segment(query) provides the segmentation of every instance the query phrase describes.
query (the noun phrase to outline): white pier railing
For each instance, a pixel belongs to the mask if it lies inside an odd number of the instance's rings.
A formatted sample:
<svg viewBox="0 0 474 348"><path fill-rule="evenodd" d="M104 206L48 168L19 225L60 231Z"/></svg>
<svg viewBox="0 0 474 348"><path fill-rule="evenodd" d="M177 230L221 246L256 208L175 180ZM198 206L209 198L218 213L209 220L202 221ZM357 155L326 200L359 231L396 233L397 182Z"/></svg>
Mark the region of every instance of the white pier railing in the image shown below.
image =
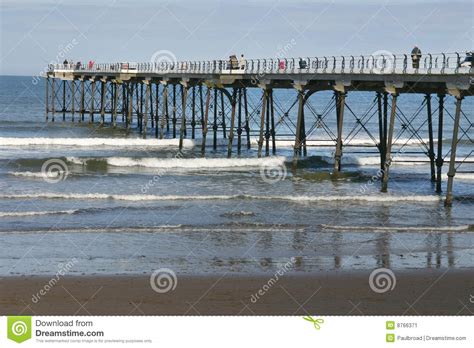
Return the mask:
<svg viewBox="0 0 474 348"><path fill-rule="evenodd" d="M456 53L425 54L417 59L407 54L396 55L392 54L384 54L364 56L335 56L287 58L247 59L240 61L219 60L199 61L191 61L131 63L89 63L57 64L49 66L48 71L88 73L94 74L101 73L117 73L196 74L249 74L253 75L280 74L418 74L422 75L465 74L472 74L472 53Z"/></svg>

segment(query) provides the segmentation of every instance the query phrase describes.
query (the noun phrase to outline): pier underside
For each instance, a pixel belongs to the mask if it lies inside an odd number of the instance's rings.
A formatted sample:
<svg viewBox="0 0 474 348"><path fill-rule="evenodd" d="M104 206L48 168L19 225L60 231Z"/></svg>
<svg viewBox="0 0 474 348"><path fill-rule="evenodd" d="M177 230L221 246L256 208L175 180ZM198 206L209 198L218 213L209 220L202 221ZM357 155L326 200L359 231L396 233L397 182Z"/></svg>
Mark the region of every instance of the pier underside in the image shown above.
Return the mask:
<svg viewBox="0 0 474 348"><path fill-rule="evenodd" d="M453 179L461 164L470 165L472 152L462 158L455 157L458 141L466 141L472 145L472 116L462 111L463 98L472 96L474 91L470 74L425 75L411 74L336 74L332 73L306 74L250 74L136 73L77 71L55 69L46 75L46 121L66 120L77 123L86 123L137 130L143 138L177 138L180 151L186 139L193 139L199 144L203 156L210 145L214 150L224 142L227 147L227 157L238 155L244 150L255 148L258 157L277 154L279 143L291 141L294 151L294 164L300 157L310 155L319 148L333 148L334 174L342 170L343 153L356 153L359 147L372 147L380 159L380 171L376 176L380 178L382 191L387 191L390 167L396 156L405 151L408 143L415 141L419 146L419 152L430 166L429 177L437 193L442 192L442 168L446 160L449 168L445 205L452 205ZM360 92L373 92L373 99L367 102L364 111L354 111L354 98ZM402 110L397 100L414 93L422 96L414 109ZM327 106L315 108L319 93L331 93ZM364 134L371 139L371 144L361 144L356 141L357 134ZM368 125L377 125L378 132L370 131Z"/></svg>

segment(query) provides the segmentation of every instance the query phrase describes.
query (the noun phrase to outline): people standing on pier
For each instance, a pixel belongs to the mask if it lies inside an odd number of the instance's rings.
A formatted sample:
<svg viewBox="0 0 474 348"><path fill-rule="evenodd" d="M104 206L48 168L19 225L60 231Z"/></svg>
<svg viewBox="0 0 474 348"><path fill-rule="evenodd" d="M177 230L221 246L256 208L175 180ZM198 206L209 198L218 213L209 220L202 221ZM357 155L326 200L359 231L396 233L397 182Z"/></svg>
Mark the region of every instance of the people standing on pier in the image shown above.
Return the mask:
<svg viewBox="0 0 474 348"><path fill-rule="evenodd" d="M231 55L229 58L229 60L230 70L237 69L239 69L239 63L237 58L236 55Z"/></svg>
<svg viewBox="0 0 474 348"><path fill-rule="evenodd" d="M286 68L285 61L286 60L279 60L279 61L278 65L280 70L284 70Z"/></svg>
<svg viewBox="0 0 474 348"><path fill-rule="evenodd" d="M241 54L240 60L239 64L240 62L240 68L241 70L245 70L246 62L246 61L243 54Z"/></svg>
<svg viewBox="0 0 474 348"><path fill-rule="evenodd" d="M301 58L299 60L299 68L302 69L306 69L307 67L307 62Z"/></svg>
<svg viewBox="0 0 474 348"><path fill-rule="evenodd" d="M412 66L414 69L418 69L422 55L422 53L420 49L416 46L415 46L412 51L411 54L412 62Z"/></svg>

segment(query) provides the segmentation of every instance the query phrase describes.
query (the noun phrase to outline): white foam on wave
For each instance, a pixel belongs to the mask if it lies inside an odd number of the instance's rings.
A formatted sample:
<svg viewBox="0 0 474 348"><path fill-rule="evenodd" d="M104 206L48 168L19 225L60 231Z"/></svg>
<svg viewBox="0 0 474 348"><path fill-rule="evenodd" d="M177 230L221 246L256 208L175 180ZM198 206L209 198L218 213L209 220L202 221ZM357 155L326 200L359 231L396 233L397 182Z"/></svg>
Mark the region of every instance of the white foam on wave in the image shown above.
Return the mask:
<svg viewBox="0 0 474 348"><path fill-rule="evenodd" d="M58 173L50 172L34 172L26 171L24 172L8 172L9 176L10 175L21 177L40 178L56 178L58 177Z"/></svg>
<svg viewBox="0 0 474 348"><path fill-rule="evenodd" d="M202 200L225 200L240 199L263 200L289 201L298 203L319 202L393 202L437 202L442 199L438 196L428 196L414 195L412 196L384 195L337 196L276 196L254 195L196 195L192 196L188 195L162 195L136 194L122 195L99 193L91 193L87 194L75 193L32 193L30 194L1 194L0 199L64 199L87 200L106 200L139 201L145 201Z"/></svg>
<svg viewBox="0 0 474 348"><path fill-rule="evenodd" d="M49 215L53 215L68 214L68 215L76 213L79 210L64 210L62 211L35 211L15 212L0 212L0 217L21 217L36 216Z"/></svg>
<svg viewBox="0 0 474 348"><path fill-rule="evenodd" d="M10 230L0 232L3 234L30 234L69 233L145 233L188 232L207 233L211 232L228 233L243 232L241 233L264 232L274 232L278 226L278 232L282 233L286 232L290 233L299 232L304 232L305 228L296 226L288 227L281 227L273 224L269 226L261 226L255 225L245 226L235 225L227 227L213 226L209 227L174 225L164 225L145 227L128 227L122 228L118 227L96 228L84 228L80 227L71 229L70 228L60 229L30 230Z"/></svg>
<svg viewBox="0 0 474 348"><path fill-rule="evenodd" d="M372 232L376 231L385 232L445 232L455 232L470 231L470 225L450 226L354 226L332 225L323 224L321 225L324 229L333 230L355 231L366 232Z"/></svg>
<svg viewBox="0 0 474 348"><path fill-rule="evenodd" d="M250 158L195 158L183 159L173 158L169 159L149 158L138 158L138 159L126 157L111 157L106 159L108 165L120 167L141 167L165 169L203 169L226 168L259 167L263 165L266 166L279 166L284 165L285 157Z"/></svg>
<svg viewBox="0 0 474 348"><path fill-rule="evenodd" d="M179 146L179 139L142 139L134 138L136 139L114 138L44 138L38 137L26 138L0 137L0 146L65 146L88 147L104 146L111 147L125 147L129 146L150 147L156 147ZM195 145L193 140L184 139L183 146L186 147L192 147Z"/></svg>

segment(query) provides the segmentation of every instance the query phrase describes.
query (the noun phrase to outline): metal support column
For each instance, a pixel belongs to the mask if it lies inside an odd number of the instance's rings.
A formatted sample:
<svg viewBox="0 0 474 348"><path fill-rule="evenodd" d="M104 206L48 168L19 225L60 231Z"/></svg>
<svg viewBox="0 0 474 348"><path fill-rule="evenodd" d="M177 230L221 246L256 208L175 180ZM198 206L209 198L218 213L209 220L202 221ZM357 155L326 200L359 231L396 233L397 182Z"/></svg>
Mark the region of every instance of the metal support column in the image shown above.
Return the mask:
<svg viewBox="0 0 474 348"><path fill-rule="evenodd" d="M243 92L244 90L244 95L243 93L244 98L244 102L245 118L245 128L247 139L247 149L250 149L251 147L250 134L250 127L249 122L250 124L250 118L248 110L247 95L247 91L245 87L244 86Z"/></svg>
<svg viewBox="0 0 474 348"><path fill-rule="evenodd" d="M377 92L377 99L378 115L379 137L379 142L378 147L380 155L380 167L382 172L384 169L385 164L386 146L386 140L384 136L384 127L385 129L384 120L382 106L382 96L380 92Z"/></svg>
<svg viewBox="0 0 474 348"><path fill-rule="evenodd" d="M218 90L216 89L214 89L214 111L213 130L213 149L216 150L217 148L217 128L218 130L217 122L218 104L217 106L218 100Z"/></svg>
<svg viewBox="0 0 474 348"><path fill-rule="evenodd" d="M192 128L191 139L195 139L195 128L196 124L195 111L195 102L196 98L195 87L194 85L192 88L192 111L191 128Z"/></svg>
<svg viewBox="0 0 474 348"><path fill-rule="evenodd" d="M336 106L338 111L337 124L337 138L336 145L335 156L334 171L340 172L341 168L342 148L342 140L343 122L345 102L345 98L346 94L343 92L337 92L338 96L336 99Z"/></svg>
<svg viewBox="0 0 474 348"><path fill-rule="evenodd" d="M270 89L269 88L267 95L266 105L266 109L265 134L265 156L269 156L269 151L270 145L269 140L270 142L270 102L272 90Z"/></svg>
<svg viewBox="0 0 474 348"><path fill-rule="evenodd" d="M94 121L94 110L95 88L95 80L92 80L91 83L91 94L90 111L90 119L89 123L93 123Z"/></svg>
<svg viewBox="0 0 474 348"><path fill-rule="evenodd" d="M150 83L148 80L146 83L145 102L145 110L143 124L143 139L146 139L147 134L148 118L150 103Z"/></svg>
<svg viewBox="0 0 474 348"><path fill-rule="evenodd" d="M48 121L49 111L49 89L50 79L48 75L46 79L45 94L45 119L46 123Z"/></svg>
<svg viewBox="0 0 474 348"><path fill-rule="evenodd" d="M432 117L431 100L431 95L427 93L426 98L427 107L428 127L429 147L429 151L428 155L430 160L431 178L431 181L434 182L436 181L435 168L435 156L434 152L433 133Z"/></svg>
<svg viewBox="0 0 474 348"><path fill-rule="evenodd" d="M106 82L103 80L101 80L101 118L100 125L103 125L105 122L105 102Z"/></svg>
<svg viewBox="0 0 474 348"><path fill-rule="evenodd" d="M75 81L74 79L70 82L72 83L71 88L71 122L74 122L75 114Z"/></svg>
<svg viewBox="0 0 474 348"><path fill-rule="evenodd" d="M80 115L79 122L83 122L84 121L85 109L85 82L83 78L81 81L81 98Z"/></svg>
<svg viewBox="0 0 474 348"><path fill-rule="evenodd" d="M221 122L223 134L223 138L226 139L227 135L226 130L227 132L226 126L225 109L224 94L221 90L220 94L221 104L221 108L222 124Z"/></svg>
<svg viewBox="0 0 474 348"><path fill-rule="evenodd" d="M149 99L148 97L149 102L150 112L149 117L150 115L151 128L154 129L155 127L154 109L153 96L153 85L151 81L150 80L150 84Z"/></svg>
<svg viewBox="0 0 474 348"><path fill-rule="evenodd" d="M52 81L52 113L52 117L51 121L54 122L55 120L55 78L53 78Z"/></svg>
<svg viewBox="0 0 474 348"><path fill-rule="evenodd" d="M164 131L165 123L168 124L168 88L167 84L163 84L163 108L161 124L161 130L160 139L163 139L164 135Z"/></svg>
<svg viewBox="0 0 474 348"><path fill-rule="evenodd" d="M238 122L237 129L237 153L240 154L241 152L241 145L242 125L242 88L238 88L238 100L237 98L238 105L238 115L237 124Z"/></svg>
<svg viewBox="0 0 474 348"><path fill-rule="evenodd" d="M294 148L294 155L296 159L301 155L301 148L302 150L301 141L301 136L302 132L301 132L303 120L304 104L304 94L303 90L298 90L298 113L296 127L295 141Z"/></svg>
<svg viewBox="0 0 474 348"><path fill-rule="evenodd" d="M456 97L456 108L453 129L451 152L449 167L447 175L448 176L447 191L445 203L445 206L451 206L452 204L453 197L452 193L454 177L456 172L455 164L456 158L456 152L457 148L459 127L461 111L461 104L463 96L459 94Z"/></svg>
<svg viewBox="0 0 474 348"><path fill-rule="evenodd" d="M229 133L228 149L227 158L231 158L233 142L234 135L235 119L236 107L237 89L235 88L234 87L233 91L231 103L231 123Z"/></svg>
<svg viewBox="0 0 474 348"><path fill-rule="evenodd" d="M159 136L159 83L156 83L155 92L155 138L158 138Z"/></svg>
<svg viewBox="0 0 474 348"><path fill-rule="evenodd" d="M113 107L112 116L112 124L113 128L116 128L117 111L118 103L118 83L116 82L113 83L114 97Z"/></svg>
<svg viewBox="0 0 474 348"><path fill-rule="evenodd" d="M260 123L260 131L258 143L258 157L261 158L262 156L262 149L264 140L264 136L265 116L266 112L267 96L267 89L265 88L263 89L262 102L261 118Z"/></svg>
<svg viewBox="0 0 474 348"><path fill-rule="evenodd" d="M138 88L138 83L137 81L136 88L136 103L137 125L139 129L140 134L141 134L143 129L142 126L142 119L143 115L142 111L143 91L143 85L144 84L140 83L140 88Z"/></svg>
<svg viewBox="0 0 474 348"><path fill-rule="evenodd" d="M271 131L272 145L272 154L276 154L276 134L275 129L274 110L273 91L274 90L271 90L270 97L270 110L271 124L271 128L270 133Z"/></svg>
<svg viewBox="0 0 474 348"><path fill-rule="evenodd" d="M173 84L172 89L172 104L173 108L172 113L172 130L173 138L176 138L176 125L177 121L176 114L177 109L176 104L176 84Z"/></svg>
<svg viewBox="0 0 474 348"><path fill-rule="evenodd" d="M183 144L186 128L186 105L188 89L188 86L182 85L181 84L182 98L182 111L181 124L180 131L179 146L179 150L182 150Z"/></svg>
<svg viewBox="0 0 474 348"><path fill-rule="evenodd" d="M202 123L202 139L201 152L204 156L205 153L206 141L207 132L208 130L207 126L208 122L208 117L210 104L211 92L211 88L208 87L206 95L206 101L205 112L203 116Z"/></svg>
<svg viewBox="0 0 474 348"><path fill-rule="evenodd" d="M63 122L65 121L66 117L66 80L63 80L62 83L62 116Z"/></svg>
<svg viewBox="0 0 474 348"><path fill-rule="evenodd" d="M199 90L200 108L200 114L201 132L202 130L202 129L204 121L204 102L202 90L202 84L200 84L199 86Z"/></svg>
<svg viewBox="0 0 474 348"><path fill-rule="evenodd" d="M386 148L386 154L385 158L386 158L383 174L382 185L382 192L387 192L389 173L389 168L391 165L391 154L393 135L394 131L394 127L396 112L396 107L397 95L395 92L392 96L392 101L390 118L390 122L388 132Z"/></svg>
<svg viewBox="0 0 474 348"><path fill-rule="evenodd" d="M444 161L442 152L443 142L443 127L444 105L444 101L445 95L443 94L438 95L439 99L438 120L438 131L437 152L436 165L437 169L436 186L436 192L441 194L442 190L442 168Z"/></svg>
<svg viewBox="0 0 474 348"><path fill-rule="evenodd" d="M121 85L122 93L122 102L121 109L122 119L122 123L126 122L125 121L128 108L127 103L128 99L127 92L127 87L126 89L127 84L124 82L123 81Z"/></svg>
<svg viewBox="0 0 474 348"><path fill-rule="evenodd" d="M127 130L130 130L133 119L132 120L133 108L133 95L134 87L133 83L129 83L128 86L128 112L126 122L126 126Z"/></svg>
<svg viewBox="0 0 474 348"><path fill-rule="evenodd" d="M386 92L384 92L383 97L383 110L384 126L384 130L383 128L384 134L385 144L385 148L386 150L387 142L387 137L388 117L388 93ZM386 157L384 163L384 169L385 167Z"/></svg>

